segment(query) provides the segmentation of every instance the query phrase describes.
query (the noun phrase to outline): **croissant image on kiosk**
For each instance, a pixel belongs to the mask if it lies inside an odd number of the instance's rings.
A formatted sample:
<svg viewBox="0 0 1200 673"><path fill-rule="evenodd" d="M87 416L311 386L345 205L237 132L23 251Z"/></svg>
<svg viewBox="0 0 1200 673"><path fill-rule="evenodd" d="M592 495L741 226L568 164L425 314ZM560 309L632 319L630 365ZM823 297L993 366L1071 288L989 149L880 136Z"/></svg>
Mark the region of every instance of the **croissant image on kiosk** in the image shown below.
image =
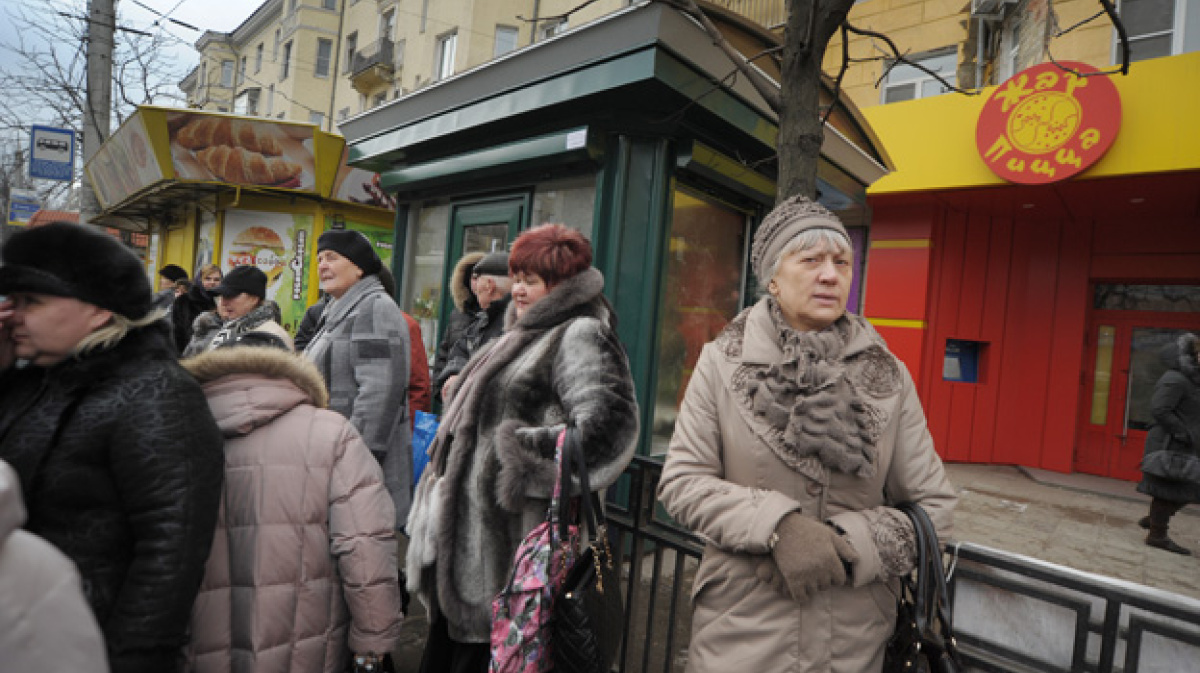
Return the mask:
<svg viewBox="0 0 1200 673"><path fill-rule="evenodd" d="M178 180L214 181L282 189L312 190L315 186L315 168L313 152L314 127L306 124L246 119L221 114L197 112L176 112L168 114L168 128L172 161Z"/></svg>

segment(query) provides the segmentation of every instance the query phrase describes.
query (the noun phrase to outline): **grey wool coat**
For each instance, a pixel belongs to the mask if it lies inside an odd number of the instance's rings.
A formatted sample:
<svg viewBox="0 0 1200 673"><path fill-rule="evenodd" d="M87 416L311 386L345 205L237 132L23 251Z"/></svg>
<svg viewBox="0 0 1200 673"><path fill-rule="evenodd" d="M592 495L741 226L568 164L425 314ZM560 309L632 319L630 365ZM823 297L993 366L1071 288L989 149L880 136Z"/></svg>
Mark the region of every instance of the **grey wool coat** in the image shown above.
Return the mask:
<svg viewBox="0 0 1200 673"><path fill-rule="evenodd" d="M412 464L408 398L410 343L409 328L398 306L383 288L377 276L371 275L361 279L339 298L328 304L315 335L304 351L304 356L315 364L325 380L330 394L329 408L350 420L383 468L385 483L395 505L397 528L404 527L411 502Z"/></svg>
<svg viewBox="0 0 1200 673"><path fill-rule="evenodd" d="M943 540L950 534L956 497L936 453L911 376L864 319L848 314L820 333L828 350L798 350L788 359L765 299L738 316L715 340L704 347L685 394L664 468L658 495L669 513L707 541L692 587L694 611L687 669L689 673L859 673L880 671L884 644L894 630L896 575L912 568L913 532L908 519L890 506L903 501L918 501L928 513ZM792 511L840 526L859 556L848 584L821 591L806 605L791 600L767 544L781 519ZM771 371L789 371L788 362L799 363L797 402L781 410L792 420L784 431L768 419L779 407L759 404L753 385ZM820 404L820 391L841 389L852 412L823 428L833 407ZM806 450L817 444L814 435L838 438L823 450ZM811 433L796 441L793 428Z"/></svg>
<svg viewBox="0 0 1200 673"><path fill-rule="evenodd" d="M554 457L557 437L569 422L578 429L592 488L599 491L614 483L632 458L638 435L638 408L626 355L613 330L615 315L602 294L604 277L593 268L559 283L518 320L514 305L507 310L505 335L470 360L454 393L465 397L452 402L418 492L430 480L439 478L440 501L432 508L418 510L433 521L412 521L413 538L408 551L409 587L418 590L446 620L451 638L461 642L489 642L492 600L509 578L516 548L529 531L544 520L556 476ZM426 537L415 531L432 526L434 533L426 550Z"/></svg>
<svg viewBox="0 0 1200 673"><path fill-rule="evenodd" d="M1142 466L1144 475L1138 490L1154 497L1177 503L1200 503L1200 364L1196 361L1200 342L1196 335L1185 333L1161 349L1159 355L1167 370L1157 382L1151 401L1151 409L1155 423L1147 435Z"/></svg>

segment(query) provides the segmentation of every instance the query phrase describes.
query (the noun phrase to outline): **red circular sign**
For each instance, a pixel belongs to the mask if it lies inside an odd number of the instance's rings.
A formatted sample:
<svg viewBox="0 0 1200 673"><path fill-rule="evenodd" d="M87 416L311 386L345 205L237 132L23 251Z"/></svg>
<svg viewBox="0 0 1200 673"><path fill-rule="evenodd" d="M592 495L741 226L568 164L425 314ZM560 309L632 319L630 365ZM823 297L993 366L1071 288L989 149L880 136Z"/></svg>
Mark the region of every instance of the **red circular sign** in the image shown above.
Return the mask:
<svg viewBox="0 0 1200 673"><path fill-rule="evenodd" d="M1024 184L1046 184L1070 178L1094 164L1110 148L1120 128L1121 110L1119 94L1107 76L1081 77L1052 63L1043 63L1018 73L996 88L980 113L976 131L976 146L984 161L993 172L1008 181ZM1060 64L1081 73L1099 72L1085 63L1065 61Z"/></svg>

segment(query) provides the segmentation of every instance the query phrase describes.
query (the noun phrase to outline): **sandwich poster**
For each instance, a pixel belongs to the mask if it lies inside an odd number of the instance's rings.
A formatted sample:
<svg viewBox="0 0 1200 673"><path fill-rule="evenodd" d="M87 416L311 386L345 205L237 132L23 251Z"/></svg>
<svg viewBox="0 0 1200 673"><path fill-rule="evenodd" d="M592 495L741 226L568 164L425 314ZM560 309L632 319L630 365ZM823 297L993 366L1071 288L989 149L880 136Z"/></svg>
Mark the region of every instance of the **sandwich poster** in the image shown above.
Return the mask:
<svg viewBox="0 0 1200 673"><path fill-rule="evenodd" d="M239 210L227 210L225 214L224 230L219 264L226 273L235 266L252 265L262 270L268 278L267 298L276 302L280 306L282 326L293 334L307 308L309 268L315 241L312 237L313 219L312 215Z"/></svg>

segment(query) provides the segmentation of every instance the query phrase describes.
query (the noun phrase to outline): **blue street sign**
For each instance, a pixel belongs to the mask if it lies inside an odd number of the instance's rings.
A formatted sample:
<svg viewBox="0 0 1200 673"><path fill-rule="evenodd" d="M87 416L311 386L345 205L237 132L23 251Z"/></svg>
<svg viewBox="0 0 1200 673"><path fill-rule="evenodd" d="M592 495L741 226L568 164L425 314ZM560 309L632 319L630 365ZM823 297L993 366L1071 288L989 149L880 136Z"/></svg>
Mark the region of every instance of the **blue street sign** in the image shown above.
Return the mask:
<svg viewBox="0 0 1200 673"><path fill-rule="evenodd" d="M73 130L34 125L31 128L30 164L29 173L30 177L63 181L71 181L74 175L75 135Z"/></svg>
<svg viewBox="0 0 1200 673"><path fill-rule="evenodd" d="M10 200L8 218L8 222L12 224L26 224L41 207L37 201L32 201L13 196Z"/></svg>

